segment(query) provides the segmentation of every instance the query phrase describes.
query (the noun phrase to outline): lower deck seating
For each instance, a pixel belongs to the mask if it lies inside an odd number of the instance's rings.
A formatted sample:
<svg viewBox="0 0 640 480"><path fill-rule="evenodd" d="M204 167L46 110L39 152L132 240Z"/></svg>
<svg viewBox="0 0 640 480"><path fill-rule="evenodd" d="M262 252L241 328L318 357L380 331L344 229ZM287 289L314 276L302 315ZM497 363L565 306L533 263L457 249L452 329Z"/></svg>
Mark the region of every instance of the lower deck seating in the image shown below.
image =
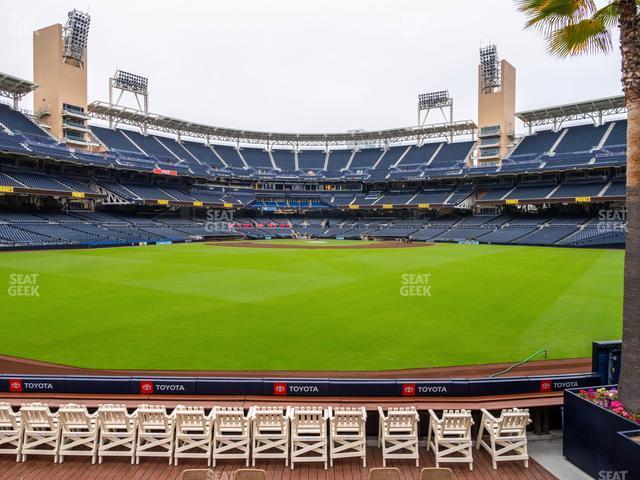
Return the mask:
<svg viewBox="0 0 640 480"><path fill-rule="evenodd" d="M463 217L455 215L409 219L381 218L284 217L276 215L255 218L239 217L233 220L212 220L207 218L185 219L176 216L160 215L134 215L114 210L90 212L86 211L73 211L67 212L40 210L27 211L0 211L0 246L19 246L102 245L133 244L143 242L189 241L210 238L246 238L250 239L281 238L407 239L415 241L497 243L502 244L576 246L623 245L625 241L625 223L608 222L585 215L518 215L514 214L469 216Z"/></svg>

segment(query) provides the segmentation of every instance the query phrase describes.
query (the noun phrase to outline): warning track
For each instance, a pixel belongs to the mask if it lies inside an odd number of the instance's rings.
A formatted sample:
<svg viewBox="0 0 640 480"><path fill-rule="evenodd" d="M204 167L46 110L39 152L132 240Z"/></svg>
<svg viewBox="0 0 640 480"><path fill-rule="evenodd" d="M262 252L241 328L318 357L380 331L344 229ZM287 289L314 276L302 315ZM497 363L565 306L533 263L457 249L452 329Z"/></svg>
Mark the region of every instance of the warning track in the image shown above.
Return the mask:
<svg viewBox="0 0 640 480"><path fill-rule="evenodd" d="M386 249L409 248L418 248L435 246L435 244L423 242L418 243L392 242L373 242L358 244L347 244L343 245L327 244L318 243L314 244L300 242L300 244L294 243L283 243L242 240L240 241L225 241L209 242L205 243L212 246L256 248L277 249L298 249L321 250L369 249Z"/></svg>

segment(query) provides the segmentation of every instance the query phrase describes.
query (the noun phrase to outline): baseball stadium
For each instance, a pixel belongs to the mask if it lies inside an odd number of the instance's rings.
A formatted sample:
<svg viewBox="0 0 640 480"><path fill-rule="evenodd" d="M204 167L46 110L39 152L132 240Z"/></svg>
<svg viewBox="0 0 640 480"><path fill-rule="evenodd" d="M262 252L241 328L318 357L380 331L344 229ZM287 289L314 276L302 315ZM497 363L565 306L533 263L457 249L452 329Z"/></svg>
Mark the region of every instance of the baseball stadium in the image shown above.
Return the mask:
<svg viewBox="0 0 640 480"><path fill-rule="evenodd" d="M92 33L93 15L75 8L58 22L33 31L32 79L0 72L0 277L6 286L0 298L0 479L378 479L534 479L640 478L637 463L622 477L595 477L585 450L579 443L580 395L619 382L626 228L627 104L623 95L517 110L516 67L499 55L499 44L482 44L477 54L477 75L467 83L478 94L476 119L454 118L454 97L447 89L419 93L411 127L329 133L292 133L228 128L183 118L176 100L175 115L149 110L152 79L117 67L104 83L104 101L87 98L92 44L109 41Z"/></svg>

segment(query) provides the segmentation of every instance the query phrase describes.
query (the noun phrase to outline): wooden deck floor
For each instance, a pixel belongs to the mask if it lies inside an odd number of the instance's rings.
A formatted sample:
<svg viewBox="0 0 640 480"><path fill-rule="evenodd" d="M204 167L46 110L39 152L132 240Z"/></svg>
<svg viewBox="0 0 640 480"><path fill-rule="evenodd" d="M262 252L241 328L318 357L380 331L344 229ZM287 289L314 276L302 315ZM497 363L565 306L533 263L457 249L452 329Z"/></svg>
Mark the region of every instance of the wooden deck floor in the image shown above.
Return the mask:
<svg viewBox="0 0 640 480"><path fill-rule="evenodd" d="M52 457L38 457L32 456L24 463L16 463L14 457L3 454L0 458L0 480L179 480L182 470L188 468L205 468L205 461L181 461L178 467L168 466L166 459L154 459L144 458L139 465L131 465L127 459L107 458L102 465L91 465L87 458L67 458L63 464L53 464ZM368 448L368 467L364 469L357 460L337 460L334 466L325 471L321 464L300 464L292 471L280 461L261 461L255 467L266 469L268 480L366 480L369 468L383 466L379 448ZM474 451L474 471L469 471L468 467L452 464L447 466L453 469L456 480L552 480L557 479L536 462L530 459L528 470L524 468L522 462L506 462L498 465L498 471L492 470L490 458L485 452ZM219 461L213 480L233 480L233 471L244 466L241 461ZM419 470L411 461L391 461L386 465L399 468L403 479L410 480L419 479ZM425 447L420 447L420 468L434 466L432 454L427 452Z"/></svg>

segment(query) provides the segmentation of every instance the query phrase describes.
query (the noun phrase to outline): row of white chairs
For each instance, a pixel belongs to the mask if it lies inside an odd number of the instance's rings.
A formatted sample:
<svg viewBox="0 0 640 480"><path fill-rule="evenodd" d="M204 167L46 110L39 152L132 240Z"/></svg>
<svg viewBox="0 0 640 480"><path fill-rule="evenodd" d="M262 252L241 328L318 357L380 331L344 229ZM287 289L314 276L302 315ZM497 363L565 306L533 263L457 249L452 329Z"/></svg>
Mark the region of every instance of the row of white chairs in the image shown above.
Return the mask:
<svg viewBox="0 0 640 480"><path fill-rule="evenodd" d="M178 464L179 459L206 459L208 467L223 459L244 459L247 466L259 459L281 459L293 469L296 463L319 462L332 466L335 459L358 458L366 468L366 410L362 407L302 407L254 406L246 415L242 407L214 407L207 416L203 407L177 406L170 415L163 405L141 405L130 415L124 405L100 405L96 413L90 414L85 406L70 404L61 407L54 414L45 403L23 404L19 412L15 413L8 403L0 403L0 454L15 454L17 461L26 461L28 455L52 455L55 462L63 462L65 456L90 456L93 462L102 463L103 457L118 456L131 457L131 463L139 463L141 457L166 457L170 464ZM491 454L495 470L499 461L522 460L528 466L526 427L530 423L528 410L510 409L503 411L498 419L484 409L476 448L484 448ZM473 469L471 428L473 421L470 410L445 410L440 418L430 409L427 450L433 449L437 468L442 463L466 463ZM384 410L379 407L379 426L378 445L382 448L383 466L390 459L413 459L419 465L419 416L415 407L394 407Z"/></svg>
<svg viewBox="0 0 640 480"><path fill-rule="evenodd" d="M515 408L503 410L498 418L482 408L481 425L477 436L476 449L484 448L491 455L493 468L497 470L497 463L503 461L524 461L524 466L528 468L528 454L526 428L531 423L529 411ZM429 420L426 451L434 450L436 468L442 463L459 463L468 464L470 470L473 470L473 441L471 431L474 421L470 410L444 410L439 418L433 410L429 410ZM414 407L389 409L386 413L379 406L379 435L378 446L382 448L383 467L388 459L414 459L419 466L418 445L419 441L418 428L420 418Z"/></svg>

